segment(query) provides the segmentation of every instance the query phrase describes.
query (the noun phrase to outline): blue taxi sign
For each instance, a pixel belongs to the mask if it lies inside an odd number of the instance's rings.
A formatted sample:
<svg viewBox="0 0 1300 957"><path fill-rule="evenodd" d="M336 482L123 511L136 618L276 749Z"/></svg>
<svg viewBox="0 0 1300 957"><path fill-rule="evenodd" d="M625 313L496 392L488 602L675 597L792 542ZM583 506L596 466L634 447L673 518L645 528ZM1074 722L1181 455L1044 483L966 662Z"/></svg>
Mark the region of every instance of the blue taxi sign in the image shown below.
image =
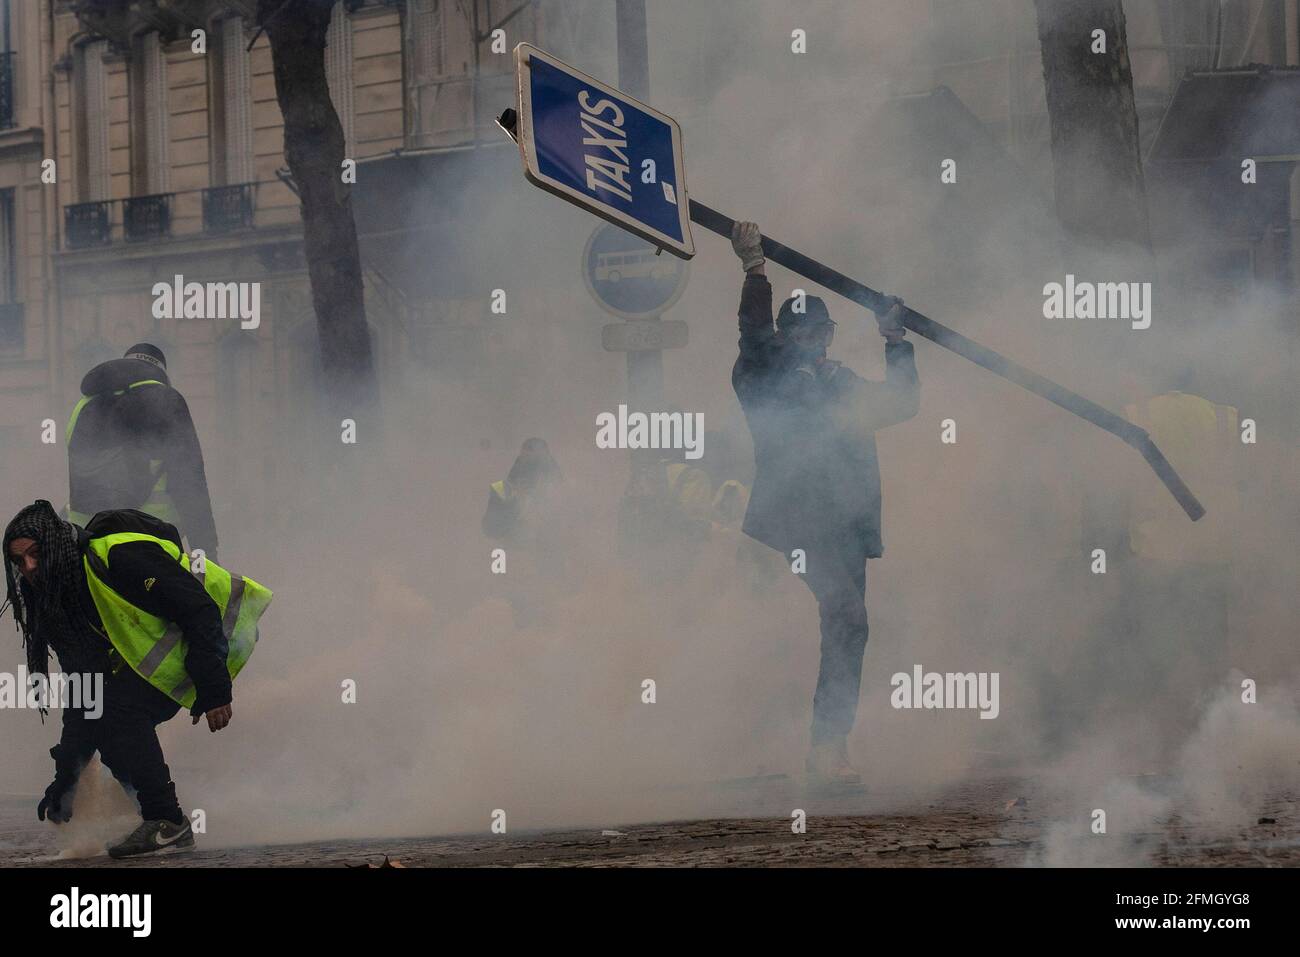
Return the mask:
<svg viewBox="0 0 1300 957"><path fill-rule="evenodd" d="M689 260L695 252L690 230L689 200L686 191L680 127L672 118L524 42L515 48L518 110L515 134L529 181L621 227L680 258Z"/></svg>

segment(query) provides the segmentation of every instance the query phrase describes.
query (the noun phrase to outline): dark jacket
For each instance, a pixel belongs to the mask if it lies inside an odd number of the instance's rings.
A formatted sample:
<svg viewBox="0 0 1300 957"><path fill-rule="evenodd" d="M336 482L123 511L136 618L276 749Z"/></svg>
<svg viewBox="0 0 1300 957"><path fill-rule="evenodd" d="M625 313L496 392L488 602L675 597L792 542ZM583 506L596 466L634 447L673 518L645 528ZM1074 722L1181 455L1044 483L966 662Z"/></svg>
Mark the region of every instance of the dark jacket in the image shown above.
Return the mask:
<svg viewBox="0 0 1300 957"><path fill-rule="evenodd" d="M739 356L732 371L733 386L748 421L754 446L755 477L742 530L755 539L787 553L794 548L856 548L865 558L882 555L880 479L874 431L909 419L918 412L920 389L911 343L886 344L886 381L867 381L836 362L804 362L774 329L771 285L765 277L750 275L744 280L739 311Z"/></svg>
<svg viewBox="0 0 1300 957"><path fill-rule="evenodd" d="M166 488L178 514L178 524L192 548L201 548L214 559L218 543L200 445L185 399L169 385L165 371L139 359L118 359L96 365L82 380L82 395L94 397L80 411L69 442L69 504L73 510L89 515L108 509L137 508L145 504L159 476L166 474ZM165 384L127 388L134 383L154 379Z"/></svg>
<svg viewBox="0 0 1300 957"><path fill-rule="evenodd" d="M232 702L232 683L227 666L228 644L223 631L220 610L197 577L156 543L141 541L118 544L111 549L106 584L125 600L147 613L180 626L186 647L185 668L195 685L196 699L190 713L195 715ZM114 510L97 513L86 526L83 545L91 538L122 532L140 532L173 541L179 547L181 538L174 527L136 510ZM88 593L85 598L89 622L101 635L105 634Z"/></svg>

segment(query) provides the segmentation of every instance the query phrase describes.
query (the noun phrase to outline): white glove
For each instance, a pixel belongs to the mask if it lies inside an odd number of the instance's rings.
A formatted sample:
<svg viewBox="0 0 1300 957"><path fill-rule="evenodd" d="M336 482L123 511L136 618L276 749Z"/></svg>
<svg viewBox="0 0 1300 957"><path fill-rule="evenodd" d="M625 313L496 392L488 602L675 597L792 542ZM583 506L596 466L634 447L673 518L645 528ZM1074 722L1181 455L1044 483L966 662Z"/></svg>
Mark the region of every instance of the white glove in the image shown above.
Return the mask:
<svg viewBox="0 0 1300 957"><path fill-rule="evenodd" d="M741 259L743 268L747 271L766 262L761 245L761 230L755 222L736 222L733 227L731 239L735 254Z"/></svg>

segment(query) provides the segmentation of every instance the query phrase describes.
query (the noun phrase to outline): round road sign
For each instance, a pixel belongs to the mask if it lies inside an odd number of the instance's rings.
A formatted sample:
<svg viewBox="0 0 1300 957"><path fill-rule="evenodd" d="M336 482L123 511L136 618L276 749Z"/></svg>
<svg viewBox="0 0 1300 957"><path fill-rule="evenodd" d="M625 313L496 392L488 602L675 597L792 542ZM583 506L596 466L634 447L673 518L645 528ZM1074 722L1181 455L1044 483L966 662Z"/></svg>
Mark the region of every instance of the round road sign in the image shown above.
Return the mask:
<svg viewBox="0 0 1300 957"><path fill-rule="evenodd" d="M626 319L643 319L659 315L672 306L683 293L689 274L688 263L670 254L658 254L655 246L613 224L600 224L593 232L586 245L583 260L583 275L589 292L606 311Z"/></svg>

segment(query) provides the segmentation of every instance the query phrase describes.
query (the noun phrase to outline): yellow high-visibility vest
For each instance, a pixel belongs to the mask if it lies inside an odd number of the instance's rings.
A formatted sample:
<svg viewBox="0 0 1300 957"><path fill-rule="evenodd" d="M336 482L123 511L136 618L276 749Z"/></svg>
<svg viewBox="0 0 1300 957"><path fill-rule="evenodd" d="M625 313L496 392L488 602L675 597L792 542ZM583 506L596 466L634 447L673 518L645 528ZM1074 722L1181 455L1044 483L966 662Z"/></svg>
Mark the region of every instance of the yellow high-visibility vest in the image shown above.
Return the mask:
<svg viewBox="0 0 1300 957"><path fill-rule="evenodd" d="M1241 446L1236 408L1216 404L1199 396L1175 391L1156 396L1142 404L1125 408L1131 420L1146 429L1206 508L1206 515L1194 524L1159 483L1145 483L1133 489L1129 544L1138 556L1174 561L1211 562L1228 561L1241 505L1237 484Z"/></svg>
<svg viewBox="0 0 1300 957"><path fill-rule="evenodd" d="M707 473L701 469L684 463L672 462L666 466L665 474L670 500L685 515L693 519L706 520L710 519L713 500L712 482Z"/></svg>
<svg viewBox="0 0 1300 957"><path fill-rule="evenodd" d="M156 543L189 571L188 559L174 543L145 533L114 533L91 539L83 556L89 590L111 644L130 667L154 686L186 708L193 706L197 692L184 664L188 647L179 625L145 612L122 597L107 584L113 547L126 542L145 541ZM272 591L251 579L236 575L207 559L200 581L221 612L223 633L228 644L227 669L233 680L251 655L258 637L257 623L272 599Z"/></svg>

